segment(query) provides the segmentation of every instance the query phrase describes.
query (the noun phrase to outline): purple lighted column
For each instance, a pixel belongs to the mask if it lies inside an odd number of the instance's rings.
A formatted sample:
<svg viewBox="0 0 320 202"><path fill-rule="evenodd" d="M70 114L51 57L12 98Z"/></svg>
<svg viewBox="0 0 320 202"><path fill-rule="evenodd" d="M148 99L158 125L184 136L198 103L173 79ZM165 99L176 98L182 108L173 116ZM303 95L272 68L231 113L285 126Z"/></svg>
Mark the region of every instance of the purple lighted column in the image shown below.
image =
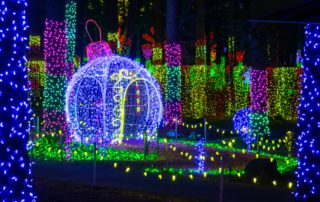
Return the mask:
<svg viewBox="0 0 320 202"><path fill-rule="evenodd" d="M46 85L44 91L44 100L43 105L44 109L43 112L44 126L43 130L48 134L63 135L66 131L66 118L64 110L65 110L65 93L67 81L67 74L66 51L66 42L67 42L65 30L66 30L66 25L65 21L61 21L49 19L46 19L45 23L44 42L44 52L46 68Z"/></svg>
<svg viewBox="0 0 320 202"><path fill-rule="evenodd" d="M180 67L181 63L181 48L180 44L176 43L170 43L165 45L166 54L166 59L168 67L167 70L166 91L165 102L165 119L167 124L169 125L173 125L177 121L179 125L180 124L181 124L182 115L181 114L182 109L181 106L181 71Z"/></svg>

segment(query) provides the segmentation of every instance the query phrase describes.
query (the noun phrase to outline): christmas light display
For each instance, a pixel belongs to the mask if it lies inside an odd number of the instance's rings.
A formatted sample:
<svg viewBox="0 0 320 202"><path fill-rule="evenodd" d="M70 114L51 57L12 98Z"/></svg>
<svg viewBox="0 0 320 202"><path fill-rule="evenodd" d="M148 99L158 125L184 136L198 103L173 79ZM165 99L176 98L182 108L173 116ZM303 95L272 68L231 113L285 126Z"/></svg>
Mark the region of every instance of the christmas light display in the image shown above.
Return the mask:
<svg viewBox="0 0 320 202"><path fill-rule="evenodd" d="M207 155L205 150L204 147L204 142L205 142L204 138L202 138L197 142L199 143L195 144L196 155L195 156L195 160L197 164L198 173L203 173L205 168L205 159Z"/></svg>
<svg viewBox="0 0 320 202"><path fill-rule="evenodd" d="M145 59L145 65L149 72L153 74L154 70L154 69L151 63L151 59L150 61L152 54L152 45L150 44L143 44L141 47L143 55Z"/></svg>
<svg viewBox="0 0 320 202"><path fill-rule="evenodd" d="M245 52L243 51L237 51L236 54L236 59L238 63L238 65L233 68L233 85L235 96L234 110L238 110L242 108L250 106L249 105L249 101L250 77L250 73L244 65L243 60Z"/></svg>
<svg viewBox="0 0 320 202"><path fill-rule="evenodd" d="M153 65L155 65L159 63L157 62L161 62L160 64L161 66L163 58L163 53L162 44L155 44L155 48L154 46L152 52L152 57Z"/></svg>
<svg viewBox="0 0 320 202"><path fill-rule="evenodd" d="M320 129L320 105L319 80L320 76L319 67L319 58L320 50L319 46L320 40L320 27L316 24L308 24L305 28L305 33L306 37L304 51L303 63L302 67L303 69L302 96L300 101L299 110L298 127L299 129L297 141L298 153L298 166L296 174L297 176L297 186L295 196L297 201L318 201L320 196L320 177L319 179L320 171L319 153L320 145L319 139Z"/></svg>
<svg viewBox="0 0 320 202"><path fill-rule="evenodd" d="M45 62L40 60L29 60L26 64L28 71L29 90L28 93L29 94L31 107L35 113L39 115L42 112L38 110L41 109L41 105L43 100L43 91L45 84L45 76L46 78L45 71Z"/></svg>
<svg viewBox="0 0 320 202"><path fill-rule="evenodd" d="M17 1L12 1L2 0L0 6L0 14L1 18L0 29L0 57L2 64L0 71L0 98L1 102L0 125L0 152L1 156L0 161L0 197L1 201L23 201L27 202L36 201L32 191L31 166L33 165L29 161L27 150L28 134L30 131L31 112L27 98L27 68L25 67L27 46L27 30L28 26L26 20L27 1L23 0Z"/></svg>
<svg viewBox="0 0 320 202"><path fill-rule="evenodd" d="M118 43L119 37L118 32L114 32L112 33L108 33L107 36L107 40L110 47L112 51L112 53L116 54L117 53Z"/></svg>
<svg viewBox="0 0 320 202"><path fill-rule="evenodd" d="M248 147L249 151L251 143L255 140L255 138L250 131L250 117L251 109L249 108L243 108L239 110L238 110L233 117L233 122L234 130L238 132L242 137L246 143Z"/></svg>
<svg viewBox="0 0 320 202"><path fill-rule="evenodd" d="M297 67L301 67L302 65L302 54L300 49L298 49L296 55L296 63Z"/></svg>
<svg viewBox="0 0 320 202"><path fill-rule="evenodd" d="M216 110L215 105L216 107L216 103L217 97L216 97L214 85L215 81L212 76L211 74L212 68L216 66L216 56L217 52L216 50L217 46L214 42L214 33L212 32L210 32L210 38L209 36L210 44L210 64L211 65L207 66L206 77L206 99L206 112L205 116L208 120L212 120L217 117Z"/></svg>
<svg viewBox="0 0 320 202"><path fill-rule="evenodd" d="M119 0L117 1L118 15L118 21L120 26L124 24L125 17L128 15L128 10L129 0Z"/></svg>
<svg viewBox="0 0 320 202"><path fill-rule="evenodd" d="M293 67L278 67L280 68L275 68L274 71L273 75L275 78L276 91L275 106L277 114L279 114L283 119L288 120L297 120L297 105L299 97L299 93L301 89L298 87L300 86L299 81L299 77L302 76L298 74L297 68Z"/></svg>
<svg viewBox="0 0 320 202"><path fill-rule="evenodd" d="M130 57L130 52L132 44L132 43L131 39L124 38L124 35L121 35L120 42L120 47L118 49L118 54L125 57Z"/></svg>
<svg viewBox="0 0 320 202"><path fill-rule="evenodd" d="M172 125L176 122L180 124L181 124L182 114L181 115L182 110L181 107L181 71L180 67L181 63L181 47L179 44L175 43L165 44L166 53L165 54L168 67L167 70L166 86L165 109L165 118L166 122L168 125Z"/></svg>
<svg viewBox="0 0 320 202"><path fill-rule="evenodd" d="M206 98L206 91L205 93L206 85L206 41L205 37L202 39L198 39L196 42L196 46L195 65L190 69L191 83L191 95L190 100L192 109L193 117L193 118L197 119L201 118L205 116Z"/></svg>
<svg viewBox="0 0 320 202"><path fill-rule="evenodd" d="M182 77L181 80L182 84L181 87L181 92L182 110L183 120L188 119L192 119L193 115L193 112L191 98L191 92L192 88L191 83L192 85L190 73L191 71L191 66L189 65L184 65L182 66L181 67L181 73Z"/></svg>
<svg viewBox="0 0 320 202"><path fill-rule="evenodd" d="M66 38L65 29L66 25L64 21L57 21L48 19L47 18L45 22L44 45L44 51L46 66L46 71L48 74L55 75L65 76L65 74L67 66L65 60L66 62L66 44L67 40Z"/></svg>
<svg viewBox="0 0 320 202"><path fill-rule="evenodd" d="M163 95L167 94L166 93L166 75L167 67L164 63L163 65L163 48L161 43L156 43L153 45L152 52L152 65L154 72L153 70L153 75L157 80L160 85L162 94ZM165 96L163 96L164 99Z"/></svg>
<svg viewBox="0 0 320 202"><path fill-rule="evenodd" d="M235 65L236 60L235 43L235 37L233 36L228 36L228 40L227 57L226 73L225 78L226 76L225 101L226 117L230 117L236 112L234 104L236 104L235 101L236 94L235 92L234 85L231 83L233 82L232 77L232 70Z"/></svg>
<svg viewBox="0 0 320 202"><path fill-rule="evenodd" d="M41 39L39 35L30 35L29 38L29 53L39 53L40 51Z"/></svg>
<svg viewBox="0 0 320 202"><path fill-rule="evenodd" d="M123 57L115 56L108 56L104 57L99 57L89 62L78 71L74 76L68 86L66 98L66 106L67 120L74 134L74 140L84 143L95 143L102 144L113 142L122 142L123 138L141 138L146 131L149 138L155 135L156 129L161 122L163 110L160 89L156 81L147 70L135 62Z"/></svg>
<svg viewBox="0 0 320 202"><path fill-rule="evenodd" d="M66 61L68 66L67 71L67 75L69 79L71 78L75 70L74 62L76 41L75 43L76 37L76 15L77 5L75 1L76 0L68 0L66 4L65 16L66 20L66 25L67 23L66 30L67 43L66 47L67 51Z"/></svg>
<svg viewBox="0 0 320 202"><path fill-rule="evenodd" d="M268 69L268 82L270 83L268 100L269 100L270 113L270 117L275 118L277 115L285 120L297 120L297 107L299 102L301 86L301 80L300 82L301 72L301 68L293 67L278 67L276 68Z"/></svg>
<svg viewBox="0 0 320 202"><path fill-rule="evenodd" d="M250 123L251 133L257 135L261 136L265 135L269 135L270 131L269 128L268 105L268 89L267 70L253 69L252 68L250 77L251 79L250 93L251 101L250 106L251 110L250 119Z"/></svg>
<svg viewBox="0 0 320 202"><path fill-rule="evenodd" d="M86 22L86 30L91 42L86 48L86 50L88 61L90 61L93 59L98 58L96 57L110 56L113 54L110 48L108 43L102 40L102 36L101 29L97 23L97 22L91 19ZM99 37L100 37L98 42L94 42L88 30L88 23L90 23L90 22L94 23L98 29L99 33Z"/></svg>
<svg viewBox="0 0 320 202"><path fill-rule="evenodd" d="M206 63L206 39L205 37L201 39L197 39L195 46L196 45L195 61L195 65L205 65Z"/></svg>
<svg viewBox="0 0 320 202"><path fill-rule="evenodd" d="M194 120L195 119L203 118L205 114L206 100L206 96L205 92L206 86L206 66L204 65L196 65L192 67L191 67L190 71L191 89L191 98L190 96L191 107Z"/></svg>
<svg viewBox="0 0 320 202"><path fill-rule="evenodd" d="M44 100L43 104L44 108L43 112L44 124L44 130L48 136L49 135L53 134L59 135L64 135L66 131L66 127L64 107L64 99L66 87L67 73L67 68L66 58L67 54L66 49L66 44L67 40L65 31L66 29L66 25L64 21L58 21L54 20L46 19L45 23L44 42L44 50L46 69L46 84L43 95L44 96Z"/></svg>
<svg viewBox="0 0 320 202"><path fill-rule="evenodd" d="M215 115L215 117L221 119L225 118L226 114L226 108L225 110L226 102L225 103L226 95L226 71L225 73L226 68L225 57L221 57L220 62L220 64L212 63L212 67L210 69L210 74L209 72L210 77L208 79L212 86L212 82L213 84L213 90L212 95L214 95L215 102L211 102L207 101L209 106L209 102L214 104L213 110L212 110Z"/></svg>
<svg viewBox="0 0 320 202"><path fill-rule="evenodd" d="M42 112L41 103L42 105L43 97L43 89L45 85L45 64L42 57L43 57L41 51L40 46L41 48L41 39L39 35L30 35L29 38L29 50L27 56L28 60L26 64L28 71L29 90L28 93L30 100L31 109L33 110L34 114L35 115L39 116Z"/></svg>
<svg viewBox="0 0 320 202"><path fill-rule="evenodd" d="M165 45L166 54L165 52L167 64L169 68L172 67L176 67L181 66L181 48L180 44L174 43L170 43Z"/></svg>

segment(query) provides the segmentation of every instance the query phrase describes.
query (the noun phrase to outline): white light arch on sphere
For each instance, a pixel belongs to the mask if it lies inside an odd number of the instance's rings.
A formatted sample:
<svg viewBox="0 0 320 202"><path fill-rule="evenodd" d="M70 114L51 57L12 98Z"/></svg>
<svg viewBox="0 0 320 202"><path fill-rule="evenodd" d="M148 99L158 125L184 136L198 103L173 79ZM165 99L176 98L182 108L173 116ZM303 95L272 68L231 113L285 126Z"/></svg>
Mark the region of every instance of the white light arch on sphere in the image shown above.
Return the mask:
<svg viewBox="0 0 320 202"><path fill-rule="evenodd" d="M149 139L154 134L161 121L163 113L163 107L159 85L156 80L145 68L134 61L124 57L116 56L108 56L104 57L100 57L89 62L81 68L73 77L68 86L66 96L66 112L67 120L70 131L76 141L87 143L97 142L99 144L103 144L113 142L117 142L121 143L124 137L140 137L147 131Z"/></svg>

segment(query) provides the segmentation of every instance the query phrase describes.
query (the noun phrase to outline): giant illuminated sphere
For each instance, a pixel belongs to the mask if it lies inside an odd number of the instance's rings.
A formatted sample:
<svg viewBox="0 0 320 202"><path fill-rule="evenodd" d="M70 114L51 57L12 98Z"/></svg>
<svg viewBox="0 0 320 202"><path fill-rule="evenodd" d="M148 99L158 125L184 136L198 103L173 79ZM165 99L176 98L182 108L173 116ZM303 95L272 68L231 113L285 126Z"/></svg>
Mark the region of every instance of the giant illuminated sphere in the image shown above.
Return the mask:
<svg viewBox="0 0 320 202"><path fill-rule="evenodd" d="M91 143L95 142L101 144L116 142L121 143L123 139L143 137L146 133L149 138L156 133L156 130L162 118L163 112L163 106L160 92L160 88L155 78L142 66L136 62L124 57L116 56L107 56L105 57L99 57L90 61L80 69L73 77L68 85L66 97L66 112L68 125L70 132L76 141L84 143Z"/></svg>

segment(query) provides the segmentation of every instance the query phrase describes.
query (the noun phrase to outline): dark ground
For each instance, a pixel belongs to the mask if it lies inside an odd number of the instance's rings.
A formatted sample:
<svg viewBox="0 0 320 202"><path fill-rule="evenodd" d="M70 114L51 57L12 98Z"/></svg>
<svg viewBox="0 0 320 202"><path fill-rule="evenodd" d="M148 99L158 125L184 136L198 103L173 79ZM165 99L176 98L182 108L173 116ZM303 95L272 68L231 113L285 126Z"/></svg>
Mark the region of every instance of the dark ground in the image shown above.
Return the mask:
<svg viewBox="0 0 320 202"><path fill-rule="evenodd" d="M93 188L92 183L93 163L39 162L34 166L35 188L36 193L39 197L39 202L63 202L65 201L76 202L125 201L123 202L136 201L141 202L152 201L187 201L218 201L219 187L219 183L218 179L209 178L204 180L198 180L196 179L192 181L186 178L178 176L176 181L172 182L168 175L164 174L164 178L160 181L155 174L147 177L143 176L141 171L135 171L134 169L128 173L124 172L125 166L120 166L116 170L110 165L97 163L97 186ZM226 181L224 185L224 202L251 202L255 201L268 202L288 202L293 201L293 197L288 190L277 187L258 185L234 183Z"/></svg>

